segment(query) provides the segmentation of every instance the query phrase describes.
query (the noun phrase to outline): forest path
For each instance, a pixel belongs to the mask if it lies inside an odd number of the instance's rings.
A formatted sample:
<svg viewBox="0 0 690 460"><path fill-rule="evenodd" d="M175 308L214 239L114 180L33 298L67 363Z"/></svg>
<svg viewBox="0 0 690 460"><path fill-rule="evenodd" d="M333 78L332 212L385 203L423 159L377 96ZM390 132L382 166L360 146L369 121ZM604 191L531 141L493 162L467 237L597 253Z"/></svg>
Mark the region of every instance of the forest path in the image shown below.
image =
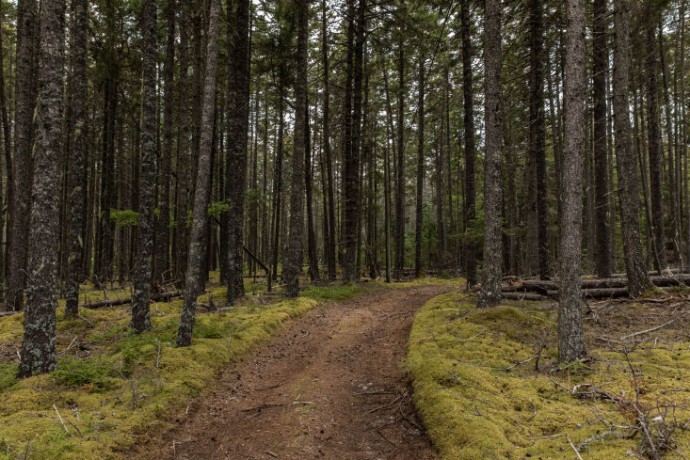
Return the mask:
<svg viewBox="0 0 690 460"><path fill-rule="evenodd" d="M226 370L205 399L200 401L178 428L140 450L148 458L191 459L273 459L423 460L436 458L434 452L416 416L402 364L414 314L427 300L445 291L448 287L415 287L402 289L377 289L349 300L326 304L313 310L291 324L271 342Z"/></svg>

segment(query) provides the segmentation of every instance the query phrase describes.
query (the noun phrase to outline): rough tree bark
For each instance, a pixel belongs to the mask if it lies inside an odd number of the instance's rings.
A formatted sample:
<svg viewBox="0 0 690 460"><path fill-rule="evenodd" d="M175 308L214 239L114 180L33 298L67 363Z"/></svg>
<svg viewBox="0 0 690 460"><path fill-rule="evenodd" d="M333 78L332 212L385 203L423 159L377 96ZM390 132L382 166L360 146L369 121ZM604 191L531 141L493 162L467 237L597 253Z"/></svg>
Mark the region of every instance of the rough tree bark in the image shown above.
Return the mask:
<svg viewBox="0 0 690 460"><path fill-rule="evenodd" d="M34 60L34 36L36 20L36 0L19 0L17 4L17 23L15 105L15 132L14 173L14 204L11 208L11 216L12 228L9 234L7 297L8 307L12 310L20 310L23 306L24 288L26 284L26 274L29 239L29 227L31 212L31 190L33 127L35 96L33 88L33 81L35 77Z"/></svg>
<svg viewBox="0 0 690 460"><path fill-rule="evenodd" d="M582 187L584 136L584 105L586 97L585 64L585 0L567 0L568 15L564 97L566 109L562 183L563 190L562 203L560 249L560 259L561 295L559 303L558 324L558 361L562 363L584 358L586 354L583 337L581 277Z"/></svg>
<svg viewBox="0 0 690 460"><path fill-rule="evenodd" d="M249 117L249 94L250 90L249 79L250 66L249 57L249 0L233 0L228 3L228 42L231 46L230 57L228 64L228 119L226 185L226 199L230 205L225 221L228 241L228 254L222 256L227 258L227 301L232 304L238 298L244 296L243 263L243 232Z"/></svg>
<svg viewBox="0 0 690 460"><path fill-rule="evenodd" d="M139 219L137 241L137 256L134 269L132 312L131 328L137 333L141 333L151 328L149 307L150 301L152 277L152 265L155 195L155 182L157 171L157 124L156 101L157 33L157 0L143 0L141 8L142 48L142 84L141 147L139 193Z"/></svg>
<svg viewBox="0 0 690 460"><path fill-rule="evenodd" d="M608 70L607 0L594 0L593 5L593 72L594 158L596 235L596 253L595 257L597 276L601 278L608 278L611 273L611 241L608 174L609 166L608 162L607 133L607 102L606 77Z"/></svg>
<svg viewBox="0 0 690 460"><path fill-rule="evenodd" d="M424 105L425 99L425 87L424 58L420 56L419 67L419 73L418 90L419 94L418 105L418 146L417 163L415 225L415 278L419 278L423 275L422 258L422 243L423 221L423 191L425 168L425 109Z"/></svg>
<svg viewBox="0 0 690 460"><path fill-rule="evenodd" d="M83 260L85 219L86 167L88 142L86 137L87 119L86 100L84 96L88 91L88 62L87 57L88 35L88 0L72 0L71 13L72 19L70 53L71 74L68 80L68 93L72 118L71 123L68 177L69 241L68 271L67 276L65 318L76 318L78 314L78 305L79 287L83 279Z"/></svg>
<svg viewBox="0 0 690 460"><path fill-rule="evenodd" d="M477 282L477 246L474 235L476 214L475 163L476 155L474 117L474 96L473 85L472 52L470 12L470 0L463 0L461 7L461 24L462 58L463 66L462 75L464 122L465 176L464 205L465 245L465 270L468 286L474 286Z"/></svg>
<svg viewBox="0 0 690 460"><path fill-rule="evenodd" d="M485 48L484 52L485 72L485 138L484 185L484 239L481 289L478 301L478 307L488 307L497 305L501 298L502 256L502 178L501 174L502 156L502 124L500 118L500 78L502 62L501 49L501 0L486 0L485 5Z"/></svg>
<svg viewBox="0 0 690 460"><path fill-rule="evenodd" d="M189 252L185 283L184 305L181 316L177 339L177 345L183 347L191 345L195 314L196 300L202 291L205 278L202 272L204 268L207 250L207 236L209 224L208 210L211 172L211 154L216 106L215 98L216 94L216 77L218 49L218 26L220 10L220 0L211 0L209 15L208 37L204 83L199 158L197 171Z"/></svg>
<svg viewBox="0 0 690 460"><path fill-rule="evenodd" d="M333 170L333 161L331 152L330 135L330 67L328 48L327 13L328 11L326 0L322 0L322 47L321 47L323 71L323 117L322 138L324 158L326 169L326 222L324 240L324 253L327 265L328 279L332 281L336 279L336 235L335 200Z"/></svg>
<svg viewBox="0 0 690 460"><path fill-rule="evenodd" d="M302 261L302 246L304 230L304 200L303 187L305 183L305 154L307 138L307 103L308 81L308 17L309 11L308 0L295 0L297 28L297 42L295 92L295 125L293 149L290 206L290 223L288 243L288 256L286 261L285 272L286 285L285 292L287 297L296 297L299 293L299 277Z"/></svg>
<svg viewBox="0 0 690 460"><path fill-rule="evenodd" d="M640 234L639 205L639 173L631 143L629 91L630 65L630 0L614 0L615 45L614 50L613 83L613 98L615 141L615 148L618 171L621 224L626 272L628 280L628 292L631 297L637 297L650 286L644 261Z"/></svg>
<svg viewBox="0 0 690 460"><path fill-rule="evenodd" d="M36 144L34 155L34 179L31 194L34 199L30 220L27 301L24 322L24 334L19 372L21 378L54 370L56 366L56 326L58 254L54 246L59 237L59 169L62 146L63 95L64 87L63 75L64 65L65 13L65 0L42 2L40 12L40 47L42 53L38 76L40 92L37 103Z"/></svg>

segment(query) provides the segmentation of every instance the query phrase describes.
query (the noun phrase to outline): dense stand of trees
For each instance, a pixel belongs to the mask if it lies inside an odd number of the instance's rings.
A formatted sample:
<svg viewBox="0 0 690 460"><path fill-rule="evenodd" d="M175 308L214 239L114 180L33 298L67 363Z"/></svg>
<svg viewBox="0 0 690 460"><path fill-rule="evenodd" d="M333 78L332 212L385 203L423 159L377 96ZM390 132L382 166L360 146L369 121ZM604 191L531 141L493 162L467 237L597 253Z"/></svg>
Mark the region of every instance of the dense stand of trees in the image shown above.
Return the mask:
<svg viewBox="0 0 690 460"><path fill-rule="evenodd" d="M365 276L393 279L443 272L462 273L471 287L481 281L479 306L500 302L502 275L560 279L561 360L582 358L580 277L584 271L604 278L625 270L631 297L650 287L648 271L690 267L690 212L686 75L687 0L452 1L282 0L261 3L247 0L75 0L0 2L0 85L2 237L0 280L6 309L27 311L21 375L52 370L55 365L55 299L67 297L66 317L78 317L79 285L88 280L103 288L132 283L132 329L141 333L150 327L148 304L162 290L185 289L185 304L177 344L190 344L195 301L213 271L219 271L231 304L244 295L244 277L264 277L269 287L284 283L286 295L297 296L305 278L355 282Z"/></svg>

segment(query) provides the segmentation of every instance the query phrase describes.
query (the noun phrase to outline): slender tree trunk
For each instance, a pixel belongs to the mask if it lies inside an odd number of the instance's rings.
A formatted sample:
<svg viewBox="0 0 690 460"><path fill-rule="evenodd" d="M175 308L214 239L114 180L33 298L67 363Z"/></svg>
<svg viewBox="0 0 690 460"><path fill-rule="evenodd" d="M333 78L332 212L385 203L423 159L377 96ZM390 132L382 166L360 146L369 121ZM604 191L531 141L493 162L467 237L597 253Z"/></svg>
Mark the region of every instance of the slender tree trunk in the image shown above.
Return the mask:
<svg viewBox="0 0 690 460"><path fill-rule="evenodd" d="M326 205L326 220L324 244L324 250L328 274L328 279L332 281L336 279L336 231L334 180L333 175L333 161L330 140L330 66L328 48L327 15L328 10L326 0L322 0L322 45L321 50L322 54L323 76L323 125L322 130L324 158L326 169L326 197L325 201Z"/></svg>
<svg viewBox="0 0 690 460"><path fill-rule="evenodd" d="M398 280L402 278L402 272L404 268L405 256L405 166L405 160L404 156L405 146L404 134L405 128L405 49L405 45L403 37L403 31L399 31L400 35L398 46L398 82L397 105L397 148L395 152L397 156L395 213L396 217L395 240L396 249L395 254L396 259L395 264L395 276Z"/></svg>
<svg viewBox="0 0 690 460"><path fill-rule="evenodd" d="M582 189L584 136L584 102L586 98L584 30L585 32L585 0L568 0L568 16L566 62L566 77L564 91L566 109L565 126L565 138L563 162L563 186L560 251L561 264L560 271L561 282L558 323L558 361L562 363L583 358L586 354L583 336L581 278Z"/></svg>
<svg viewBox="0 0 690 460"><path fill-rule="evenodd" d="M157 30L157 0L143 0L141 9L142 45L142 85L141 148L139 188L139 217L137 244L137 259L135 264L133 281L132 318L131 326L136 333L141 333L151 328L149 306L151 293L154 222L153 213L155 205L155 182L157 171L157 127L156 104Z"/></svg>
<svg viewBox="0 0 690 460"><path fill-rule="evenodd" d="M59 169L62 146L63 95L64 87L63 72L64 64L65 14L65 0L54 0L41 3L40 18L40 47L42 53L38 76L40 92L37 103L36 144L34 160L34 180L31 193L35 201L31 209L30 246L28 265L29 281L27 291L27 302L24 320L24 335L18 377L25 377L54 370L56 366L56 324L58 259L55 244L59 236Z"/></svg>
<svg viewBox="0 0 690 460"><path fill-rule="evenodd" d="M608 171L607 130L606 123L607 119L606 76L608 69L607 20L607 0L595 0L593 4L594 23L593 28L593 98L594 106L593 110L594 120L594 155L596 235L596 255L595 255L597 275L602 278L608 278L611 274L611 252L610 243L611 239L610 222Z"/></svg>
<svg viewBox="0 0 690 460"><path fill-rule="evenodd" d="M249 94L250 90L249 79L250 66L249 47L249 0L234 0L228 3L228 42L231 46L228 73L228 150L226 174L226 198L231 206L226 218L228 254L222 256L227 258L227 269L228 302L233 304L237 298L244 296L243 263L243 230L247 159L249 119Z"/></svg>
<svg viewBox="0 0 690 460"><path fill-rule="evenodd" d="M302 254L302 245L304 229L304 200L303 187L305 183L305 153L308 141L307 132L307 115L308 107L307 103L308 81L308 19L309 11L308 0L295 0L297 28L297 45L295 91L295 127L292 162L292 177L290 201L290 223L288 249L288 255L285 268L286 287L285 292L287 297L296 297L299 293L299 275L301 270Z"/></svg>
<svg viewBox="0 0 690 460"><path fill-rule="evenodd" d="M472 66L473 54L471 38L470 7L470 0L462 0L461 10L462 59L463 63L462 79L464 108L464 139L465 161L464 220L465 224L465 258L466 264L465 268L468 286L474 286L477 282L477 245L474 237L476 213L475 169L476 150L475 145L473 71Z"/></svg>
<svg viewBox="0 0 690 460"><path fill-rule="evenodd" d="M311 131L308 102L305 112L305 153L304 157L305 179L306 210L307 212L307 245L309 272L310 278L312 282L320 280L318 262L318 252L316 236L314 226L313 191L313 179L312 152Z"/></svg>
<svg viewBox="0 0 690 460"><path fill-rule="evenodd" d="M544 104L544 61L543 2L539 0L530 0L530 45L531 49L530 58L531 69L530 76L530 148L534 163L535 213L537 234L538 272L541 279L547 279L549 275L547 192L546 167L546 153L545 142L546 138Z"/></svg>
<svg viewBox="0 0 690 460"><path fill-rule="evenodd" d="M424 105L425 99L425 89L424 58L420 56L419 69L419 76L418 89L419 93L418 110L418 145L417 166L416 201L415 238L415 278L419 278L423 275L422 258L423 206L423 191L425 168L425 109Z"/></svg>
<svg viewBox="0 0 690 460"><path fill-rule="evenodd" d="M32 165L33 125L35 98L33 83L35 77L34 60L34 41L38 38L34 36L36 20L36 0L19 0L17 4L17 24L15 102L15 145L14 168L14 205L11 210L12 231L10 233L7 290L8 307L16 311L23 307L24 289L26 285L26 274L29 240L29 227L31 215L31 187Z"/></svg>
<svg viewBox="0 0 690 460"><path fill-rule="evenodd" d="M630 0L614 0L615 39L613 77L613 94L616 159L618 168L620 216L626 272L628 280L628 292L631 297L636 297L649 287L647 268L644 263L640 231L639 189L638 191L639 174L631 141L629 91L630 65Z"/></svg>
<svg viewBox="0 0 690 460"><path fill-rule="evenodd" d="M154 283L164 284L166 273L170 267L170 187L171 173L174 144L174 105L175 83L174 79L175 63L176 15L176 0L167 0L166 9L166 20L168 31L163 72L164 99L163 104L163 139L161 157L161 173L159 177L159 213L157 220L156 251L154 265Z"/></svg>
<svg viewBox="0 0 690 460"><path fill-rule="evenodd" d="M209 202L209 197L212 159L211 155L216 107L216 79L218 48L218 35L220 8L220 0L211 0L209 18L208 38L205 68L200 146L197 172L189 253L185 284L184 304L177 336L177 345L183 347L191 345L196 303L196 299L203 290L204 277L202 272L205 265L205 260L207 252L207 238L209 223L207 210Z"/></svg>
<svg viewBox="0 0 690 460"><path fill-rule="evenodd" d="M68 83L68 90L71 107L71 148L69 152L68 190L69 208L69 241L68 276L66 291L66 304L65 317L74 318L78 316L78 307L79 287L83 279L83 264L85 219L86 165L88 156L86 100L84 96L88 91L88 61L87 57L88 35L88 0L72 0L71 13L72 18L70 55L71 73Z"/></svg>
<svg viewBox="0 0 690 460"><path fill-rule="evenodd" d="M502 125L500 117L500 78L502 62L501 49L501 0L486 0L485 5L485 48L484 52L485 70L485 133L484 190L484 235L483 264L481 286L478 302L478 307L489 307L497 305L501 298L502 256L502 179L501 175L502 153Z"/></svg>
<svg viewBox="0 0 690 460"><path fill-rule="evenodd" d="M272 255L271 259L272 267L272 275L273 279L277 279L279 257L281 226L282 200L283 187L282 184L283 177L284 131L284 108L285 102L283 73L281 68L278 85L278 133L276 141L276 153L273 182L273 230Z"/></svg>
<svg viewBox="0 0 690 460"><path fill-rule="evenodd" d="M648 146L650 180L650 195L652 218L651 224L653 233L654 249L654 261L656 270L659 271L667 267L665 243L662 182L662 166L663 156L660 124L659 103L658 70L656 36L655 32L657 21L656 1L652 0L647 0L646 13L647 17L646 34L646 80L647 102Z"/></svg>

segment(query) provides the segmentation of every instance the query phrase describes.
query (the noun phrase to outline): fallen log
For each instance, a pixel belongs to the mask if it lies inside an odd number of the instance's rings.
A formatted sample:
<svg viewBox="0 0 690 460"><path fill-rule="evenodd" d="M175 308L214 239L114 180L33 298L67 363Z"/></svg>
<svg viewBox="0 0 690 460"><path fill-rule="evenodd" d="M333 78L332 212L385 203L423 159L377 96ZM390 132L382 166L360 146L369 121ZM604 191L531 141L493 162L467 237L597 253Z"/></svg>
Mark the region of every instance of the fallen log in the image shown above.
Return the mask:
<svg viewBox="0 0 690 460"><path fill-rule="evenodd" d="M97 301L80 304L80 308L97 309L123 305L131 303L133 299L130 297L124 297L124 298L101 300L103 301ZM177 297L181 297L183 295L183 291L173 291L157 294L151 297L152 301L156 302L164 300L170 300Z"/></svg>
<svg viewBox="0 0 690 460"><path fill-rule="evenodd" d="M545 296L537 293L527 292L521 292L513 291L511 292L506 292L502 293L502 298L507 300L528 301L536 301L545 300L548 298Z"/></svg>
<svg viewBox="0 0 690 460"><path fill-rule="evenodd" d="M557 281L543 280L531 280L519 280L506 283L502 288L503 293L514 292L528 292L537 293L544 296L551 296L550 291L560 291L560 285ZM600 289L607 290L627 288L628 283L626 278L604 278L602 279L589 279L583 280L581 285L583 290L595 290ZM650 282L657 287L690 286L690 274L679 274L673 275L650 276ZM619 296L620 292L616 291L614 296Z"/></svg>

